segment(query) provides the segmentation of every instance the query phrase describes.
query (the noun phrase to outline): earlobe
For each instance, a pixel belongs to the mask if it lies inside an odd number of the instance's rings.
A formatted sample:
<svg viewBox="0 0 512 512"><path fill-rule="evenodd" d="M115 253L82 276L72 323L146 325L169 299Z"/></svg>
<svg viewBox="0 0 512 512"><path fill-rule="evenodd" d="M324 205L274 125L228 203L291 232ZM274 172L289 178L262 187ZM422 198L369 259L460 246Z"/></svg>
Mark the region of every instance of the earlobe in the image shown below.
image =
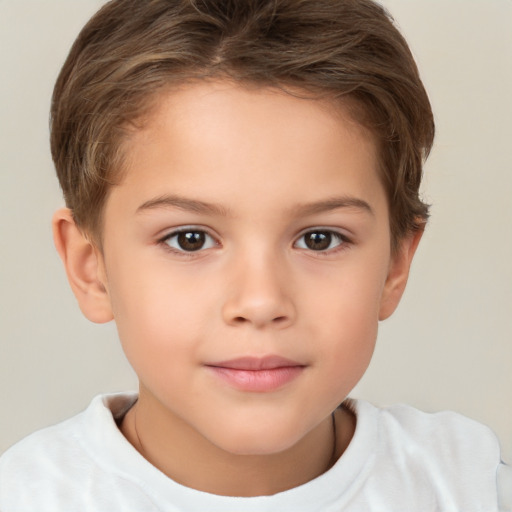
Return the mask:
<svg viewBox="0 0 512 512"><path fill-rule="evenodd" d="M67 208L62 208L55 212L52 222L54 242L57 250L65 267L69 282L83 314L90 320L97 323L104 323L114 319L107 289L102 257L99 251L92 242L87 239L75 223L71 211Z"/></svg>
<svg viewBox="0 0 512 512"><path fill-rule="evenodd" d="M404 292L408 279L410 267L415 253L423 234L424 229L418 229L403 239L402 240L399 247L396 252L392 255L388 274L382 296L379 313L379 320L384 320L391 316L397 307Z"/></svg>

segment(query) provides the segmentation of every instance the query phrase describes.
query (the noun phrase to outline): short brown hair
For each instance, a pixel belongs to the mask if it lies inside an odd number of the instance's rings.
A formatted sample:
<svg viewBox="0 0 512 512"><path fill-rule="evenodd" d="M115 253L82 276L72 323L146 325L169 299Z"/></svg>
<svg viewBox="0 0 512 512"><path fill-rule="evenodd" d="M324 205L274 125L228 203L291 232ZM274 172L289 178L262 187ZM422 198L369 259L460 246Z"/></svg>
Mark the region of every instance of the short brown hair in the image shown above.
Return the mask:
<svg viewBox="0 0 512 512"><path fill-rule="evenodd" d="M181 84L191 79L228 78L242 84L299 89L314 95L352 103L359 122L372 130L378 143L381 167L380 172L390 204L390 225L393 245L409 232L422 227L428 216L428 207L418 198L423 163L430 150L434 134L434 121L429 101L408 46L384 8L370 0L112 0L102 7L83 29L72 47L55 86L51 110L51 149L57 172L66 202L79 226L93 236L101 231L102 209L110 187L119 182L126 128L146 113L155 94L174 84Z"/></svg>

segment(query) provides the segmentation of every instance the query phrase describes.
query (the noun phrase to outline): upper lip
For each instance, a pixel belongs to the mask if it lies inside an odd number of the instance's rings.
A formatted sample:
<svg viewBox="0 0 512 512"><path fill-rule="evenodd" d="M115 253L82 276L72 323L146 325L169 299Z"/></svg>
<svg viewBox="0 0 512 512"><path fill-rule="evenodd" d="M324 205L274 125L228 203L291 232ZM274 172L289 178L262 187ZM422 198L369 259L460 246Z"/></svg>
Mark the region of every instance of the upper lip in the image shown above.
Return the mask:
<svg viewBox="0 0 512 512"><path fill-rule="evenodd" d="M237 358L229 360L212 363L209 363L205 366L224 368L228 369L258 371L259 370L269 370L286 367L301 367L306 365L280 356L270 355L271 356L257 357L250 356Z"/></svg>

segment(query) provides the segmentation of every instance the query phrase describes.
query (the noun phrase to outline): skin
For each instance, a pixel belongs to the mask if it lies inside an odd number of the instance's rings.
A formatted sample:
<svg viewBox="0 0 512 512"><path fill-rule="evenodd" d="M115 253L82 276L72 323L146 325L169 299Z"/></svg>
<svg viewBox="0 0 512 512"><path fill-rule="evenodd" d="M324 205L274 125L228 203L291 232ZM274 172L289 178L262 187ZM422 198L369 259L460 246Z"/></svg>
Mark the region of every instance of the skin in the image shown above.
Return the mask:
<svg viewBox="0 0 512 512"><path fill-rule="evenodd" d="M140 398L121 424L122 432L144 457L170 477L187 486L217 494L247 496L271 494L300 485L323 473L332 463L333 435L331 415L365 372L373 353L379 321L391 315L401 298L420 233L404 238L395 254L391 252L387 198L377 173L378 163L374 139L340 107L316 100L300 99L273 89L250 89L224 82L202 82L164 94L146 124L130 137L123 182L112 189L105 205L101 252L75 225L68 209L59 210L54 217L54 239L83 313L94 322L115 320L124 350L140 380ZM261 357L275 354L301 365L296 377L273 390L243 391L213 372L210 364L242 357ZM336 411L336 458L342 454L354 432L355 418L343 408ZM205 244L196 251L185 251L175 230L184 227L198 236L204 233ZM327 238L327 247L305 243L323 236Z"/></svg>

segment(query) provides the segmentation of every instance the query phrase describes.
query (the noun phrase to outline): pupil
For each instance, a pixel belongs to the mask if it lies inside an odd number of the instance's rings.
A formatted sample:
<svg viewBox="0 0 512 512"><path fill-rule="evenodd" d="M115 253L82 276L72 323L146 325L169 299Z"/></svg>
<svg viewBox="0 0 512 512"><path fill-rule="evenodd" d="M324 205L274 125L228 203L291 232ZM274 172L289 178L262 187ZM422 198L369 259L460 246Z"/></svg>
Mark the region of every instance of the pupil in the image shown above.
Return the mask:
<svg viewBox="0 0 512 512"><path fill-rule="evenodd" d="M180 246L183 250L190 251L196 251L202 248L205 242L205 234L201 232L183 232L178 235L178 242Z"/></svg>
<svg viewBox="0 0 512 512"><path fill-rule="evenodd" d="M306 235L306 239L305 241L308 248L314 250L320 251L321 250L326 250L330 246L332 239L332 235L327 232L313 232Z"/></svg>

